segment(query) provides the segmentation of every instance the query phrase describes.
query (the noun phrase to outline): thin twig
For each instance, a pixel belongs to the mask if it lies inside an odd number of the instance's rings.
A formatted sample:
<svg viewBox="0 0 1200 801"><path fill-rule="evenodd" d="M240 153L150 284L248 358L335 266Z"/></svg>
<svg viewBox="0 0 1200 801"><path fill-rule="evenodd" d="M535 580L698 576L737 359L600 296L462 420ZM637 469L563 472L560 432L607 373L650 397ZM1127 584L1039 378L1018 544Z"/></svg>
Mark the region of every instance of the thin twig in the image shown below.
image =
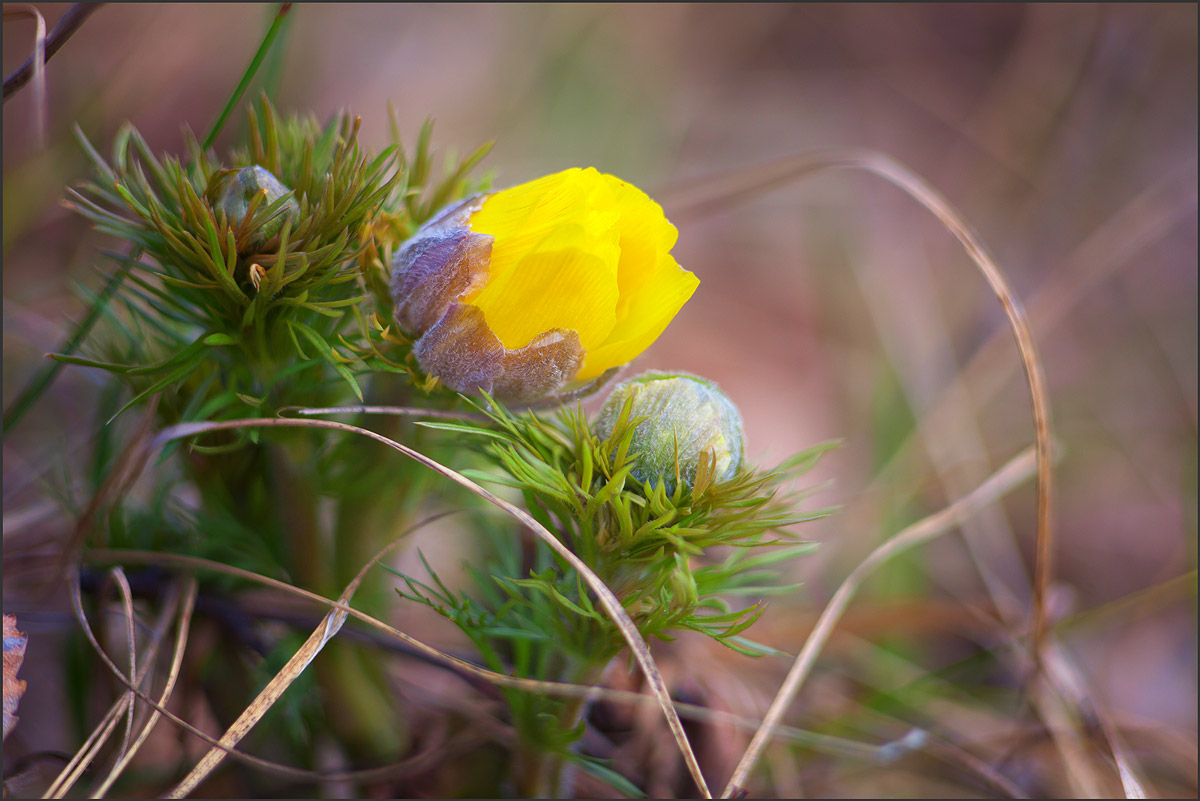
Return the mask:
<svg viewBox="0 0 1200 801"><path fill-rule="evenodd" d="M850 573L829 601L815 625L758 730L734 771L723 793L723 797L731 797L743 791L748 775L810 671L817 657L849 603L866 577L879 566L895 556L950 531L962 521L999 498L1036 473L1036 449L1026 448L971 493L944 509L906 528L876 549Z"/></svg>
<svg viewBox="0 0 1200 801"><path fill-rule="evenodd" d="M91 14L106 4L101 2L95 3L76 3L69 9L45 38L44 51L40 59L36 53L5 79L3 85L3 101L7 101L10 97L30 81L46 62L50 60Z"/></svg>

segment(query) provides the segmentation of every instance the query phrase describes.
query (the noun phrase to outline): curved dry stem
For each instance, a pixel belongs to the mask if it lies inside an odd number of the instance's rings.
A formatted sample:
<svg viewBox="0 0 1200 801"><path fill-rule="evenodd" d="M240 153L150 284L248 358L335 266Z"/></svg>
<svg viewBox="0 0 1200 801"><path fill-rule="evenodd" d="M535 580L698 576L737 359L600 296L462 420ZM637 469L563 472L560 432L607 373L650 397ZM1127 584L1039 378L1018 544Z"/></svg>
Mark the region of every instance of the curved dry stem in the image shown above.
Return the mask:
<svg viewBox="0 0 1200 801"><path fill-rule="evenodd" d="M412 407L367 405L336 407L309 407L289 406L280 408L277 413L279 417L285 417L289 412L302 417L332 414L374 414L434 418L440 419L485 421L489 418L477 412L428 409Z"/></svg>
<svg viewBox="0 0 1200 801"><path fill-rule="evenodd" d="M146 723L135 740L113 767L106 778L92 794L92 798L102 798L120 776L153 730L161 716L158 707L165 706L172 694L177 680L188 640L190 625L197 597L198 585L194 578L188 578L184 589L182 606L178 616L176 638L173 650L171 666L162 692Z"/></svg>
<svg viewBox="0 0 1200 801"><path fill-rule="evenodd" d="M895 160L883 154L867 150L830 150L798 155L762 167L715 179L705 179L701 188L681 186L677 190L688 198L670 209L674 218L679 219L709 211L819 172L832 169L857 169L879 176L902 190L936 216L943 225L962 245L1001 303L1014 335L1031 395L1037 454L1037 549L1033 597L1032 652L1036 658L1045 635L1046 623L1045 598L1051 572L1053 534L1051 526L1052 477L1051 428L1049 405L1043 369L1026 314L1004 275L979 239L943 196L917 175Z"/></svg>
<svg viewBox="0 0 1200 801"><path fill-rule="evenodd" d="M458 674L499 686L560 697L594 697L613 703L658 704L654 696L634 691L530 679L495 672L429 646L375 618L351 607L343 607L347 613L415 649ZM92 561L167 565L185 568L207 570L245 579L333 608L342 608L338 602L275 579L204 558L166 553L96 549L87 554ZM775 735L818 752L849 759L885 764L923 746L909 735L882 744L871 744L782 725L775 730ZM343 780L364 781L390 777L416 767L419 761L427 761L424 755L418 754L397 764L346 772L313 772L268 761L232 748L227 753L233 758L289 778L316 781ZM675 701L673 705L682 718L701 721L724 721L748 730L756 730L763 721L699 705ZM195 729L166 710L155 707L157 712L211 745L220 747L217 740ZM1000 789L991 772L982 770L960 759L956 764ZM1009 788L1004 793L1017 797ZM143 697L152 706L155 700Z"/></svg>
<svg viewBox="0 0 1200 801"><path fill-rule="evenodd" d="M417 451L373 431L333 421L278 418L270 419L252 418L240 420L203 423L183 423L164 430L154 439L154 446L160 446L170 441L213 431L252 427L305 427L324 428L363 435L382 443L452 480L502 510L532 531L580 574L591 589L629 646L660 706L692 777L705 798L712 797L678 716L672 704L669 692L646 643L614 594L582 560L525 511L491 493L466 477Z"/></svg>
<svg viewBox="0 0 1200 801"><path fill-rule="evenodd" d="M341 630L348 614L340 608L332 608L308 639L288 661L230 727L223 736L167 797L172 798L184 798L221 763L228 752L243 738L312 662L324 647ZM339 607L347 608L369 570L383 557L413 532L448 513L443 513L409 527L398 537L383 548L363 566L338 598Z"/></svg>
<svg viewBox="0 0 1200 801"><path fill-rule="evenodd" d="M400 641L424 655L458 673L497 685L562 695L585 694L588 689L577 685L521 678L494 672L431 646L366 613L315 593L279 580L199 557L157 552L97 549L89 552L89 556L96 561L118 561L147 564L170 565L210 570L245 579L307 599L331 609L339 610Z"/></svg>
<svg viewBox="0 0 1200 801"><path fill-rule="evenodd" d="M113 673L126 684L129 691L116 700L97 727L46 790L42 798L61 798L77 781L96 756L115 728L127 705L132 704L134 696L147 700L140 686L145 674L153 663L168 623L178 602L177 594L165 603L154 627L151 641L147 647L140 674L127 676L115 665L104 650L94 632L83 609L78 569L71 572L70 584L73 609L86 637L93 648Z"/></svg>
<svg viewBox="0 0 1200 801"><path fill-rule="evenodd" d="M80 622L86 636L104 665L135 695L154 710L190 734L214 747L221 748L219 741L178 716L132 682L108 656L102 649L82 611L82 594L77 571L71 586L72 602L75 613ZM226 749L228 754L244 762L285 777L303 780L320 780L342 774L327 774L295 768L231 749ZM119 716L121 707L115 706L100 726L106 725L110 717ZM153 558L144 561L160 561L159 557L169 557L171 554L153 554ZM61 794L50 796L49 791L45 797L61 797ZM136 562L141 560L131 559Z"/></svg>
<svg viewBox="0 0 1200 801"><path fill-rule="evenodd" d="M656 703L654 696L635 691L523 678L496 672L430 646L361 611L280 580L200 557L148 551L94 549L87 554L92 561L149 564L207 570L249 580L320 604L328 608L339 609L393 638L397 639L454 672L498 686L562 697L586 697L593 693L600 699L617 703ZM865 759L878 759L880 750L892 747L891 743L877 746L789 727L780 727L779 733L787 738L830 754ZM694 704L672 701L681 716L698 720L724 720L747 729L756 729L762 721ZM319 774L323 776L344 774Z"/></svg>
<svg viewBox="0 0 1200 801"><path fill-rule="evenodd" d="M3 81L3 98L6 102L13 94L29 82L38 70L44 69L44 64L49 61L92 13L106 3L81 2L73 5L45 38L45 43L42 56L36 52L15 71Z"/></svg>
<svg viewBox="0 0 1200 801"><path fill-rule="evenodd" d="M120 591L122 607L124 614L125 632L129 670L127 675L132 676L137 675L137 660L132 590L123 569L118 565L109 570L109 575ZM121 745L118 751L118 758L122 758L127 752L132 735L136 703L131 698L125 713L126 723Z"/></svg>
<svg viewBox="0 0 1200 801"><path fill-rule="evenodd" d="M736 768L723 792L723 797L731 797L743 791L747 777L809 673L817 657L849 603L866 577L879 566L895 556L947 532L974 513L997 500L1036 472L1036 450L1027 448L1011 460L971 493L942 510L906 528L873 551L841 584L821 614L754 737Z"/></svg>
<svg viewBox="0 0 1200 801"><path fill-rule="evenodd" d="M1036 322L1043 338L1059 325L1086 294L1111 279L1130 264L1139 263L1135 257L1186 219L1194 218L1197 200L1194 160L1187 165L1171 169L1111 216L1073 250L1042 283L1028 300L1027 309L1030 320ZM990 400L1002 389L1019 365L1001 359L1007 331L994 331L975 351L954 380L928 408L925 420L939 420L951 409L954 397L969 385L971 397L979 404ZM904 440L871 481L871 487L897 480L914 469L917 451L926 424L923 420Z"/></svg>
<svg viewBox="0 0 1200 801"><path fill-rule="evenodd" d="M30 16L35 20L36 30L32 55L29 60L34 97L34 113L35 139L39 148L45 148L46 110L45 64L47 57L46 48L47 32L45 19L37 8L29 4L18 4L4 7L3 16ZM5 80L4 99L10 97L9 80Z"/></svg>

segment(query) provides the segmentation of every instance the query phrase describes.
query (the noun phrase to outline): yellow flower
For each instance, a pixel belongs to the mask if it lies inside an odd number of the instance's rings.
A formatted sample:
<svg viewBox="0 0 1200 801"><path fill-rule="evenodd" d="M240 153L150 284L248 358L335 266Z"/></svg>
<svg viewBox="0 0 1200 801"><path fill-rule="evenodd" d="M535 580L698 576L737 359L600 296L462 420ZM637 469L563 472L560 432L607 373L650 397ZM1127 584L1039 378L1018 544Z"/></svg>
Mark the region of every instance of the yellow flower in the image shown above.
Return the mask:
<svg viewBox="0 0 1200 801"><path fill-rule="evenodd" d="M591 380L639 355L657 338L696 289L699 279L679 266L669 252L678 235L657 204L636 187L591 168L574 168L447 208L421 227L395 257L392 287L398 325L417 340L414 351L421 368L461 393L484 390L503 400L530 401L573 383Z"/></svg>

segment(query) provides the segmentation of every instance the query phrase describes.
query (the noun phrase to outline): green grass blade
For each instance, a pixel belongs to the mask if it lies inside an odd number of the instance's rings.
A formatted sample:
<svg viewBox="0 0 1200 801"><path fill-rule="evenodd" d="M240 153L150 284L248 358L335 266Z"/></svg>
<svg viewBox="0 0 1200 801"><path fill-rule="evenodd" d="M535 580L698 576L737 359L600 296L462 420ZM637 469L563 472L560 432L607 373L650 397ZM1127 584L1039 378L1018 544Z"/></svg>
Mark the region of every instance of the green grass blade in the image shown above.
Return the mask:
<svg viewBox="0 0 1200 801"><path fill-rule="evenodd" d="M212 147L232 112L239 102L280 33L293 3L282 3L258 50L213 126L207 135L202 146L204 150Z"/></svg>
<svg viewBox="0 0 1200 801"><path fill-rule="evenodd" d="M51 361L38 372L3 413L3 437L11 431L54 381L63 367L63 362ZM140 252L135 252L112 276L101 292L97 302L91 305L87 313L63 346L57 349L58 353L66 355L72 354L88 335L109 301L124 281L136 259L140 256Z"/></svg>

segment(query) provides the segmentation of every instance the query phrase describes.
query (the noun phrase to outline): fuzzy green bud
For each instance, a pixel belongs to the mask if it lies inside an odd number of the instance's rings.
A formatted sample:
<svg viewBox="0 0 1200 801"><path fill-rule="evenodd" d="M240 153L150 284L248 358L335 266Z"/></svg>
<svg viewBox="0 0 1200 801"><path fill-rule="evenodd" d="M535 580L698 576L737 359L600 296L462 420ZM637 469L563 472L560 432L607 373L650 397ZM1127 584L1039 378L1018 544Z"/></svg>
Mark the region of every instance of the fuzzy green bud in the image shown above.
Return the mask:
<svg viewBox="0 0 1200 801"><path fill-rule="evenodd" d="M636 466L630 474L638 481L655 485L661 480L669 494L674 493L677 467L680 480L690 489L694 488L701 458L708 460L711 481L724 481L733 477L740 467L743 454L743 429L741 417L736 407L714 382L689 374L651 371L618 385L608 398L595 423L596 434L603 439L611 435L626 405L630 403L630 418L647 418L635 429L628 452L636 455Z"/></svg>
<svg viewBox="0 0 1200 801"><path fill-rule="evenodd" d="M236 227L241 224L250 210L256 195L264 195L258 202L256 215L260 214L270 205L290 194L291 190L270 172L262 167L257 165L215 175L209 192L211 197L215 195L214 209L223 210L230 225ZM273 215L262 223L253 240L255 244L261 244L280 234L287 214L297 213L299 206L293 196L286 203L286 212Z"/></svg>

